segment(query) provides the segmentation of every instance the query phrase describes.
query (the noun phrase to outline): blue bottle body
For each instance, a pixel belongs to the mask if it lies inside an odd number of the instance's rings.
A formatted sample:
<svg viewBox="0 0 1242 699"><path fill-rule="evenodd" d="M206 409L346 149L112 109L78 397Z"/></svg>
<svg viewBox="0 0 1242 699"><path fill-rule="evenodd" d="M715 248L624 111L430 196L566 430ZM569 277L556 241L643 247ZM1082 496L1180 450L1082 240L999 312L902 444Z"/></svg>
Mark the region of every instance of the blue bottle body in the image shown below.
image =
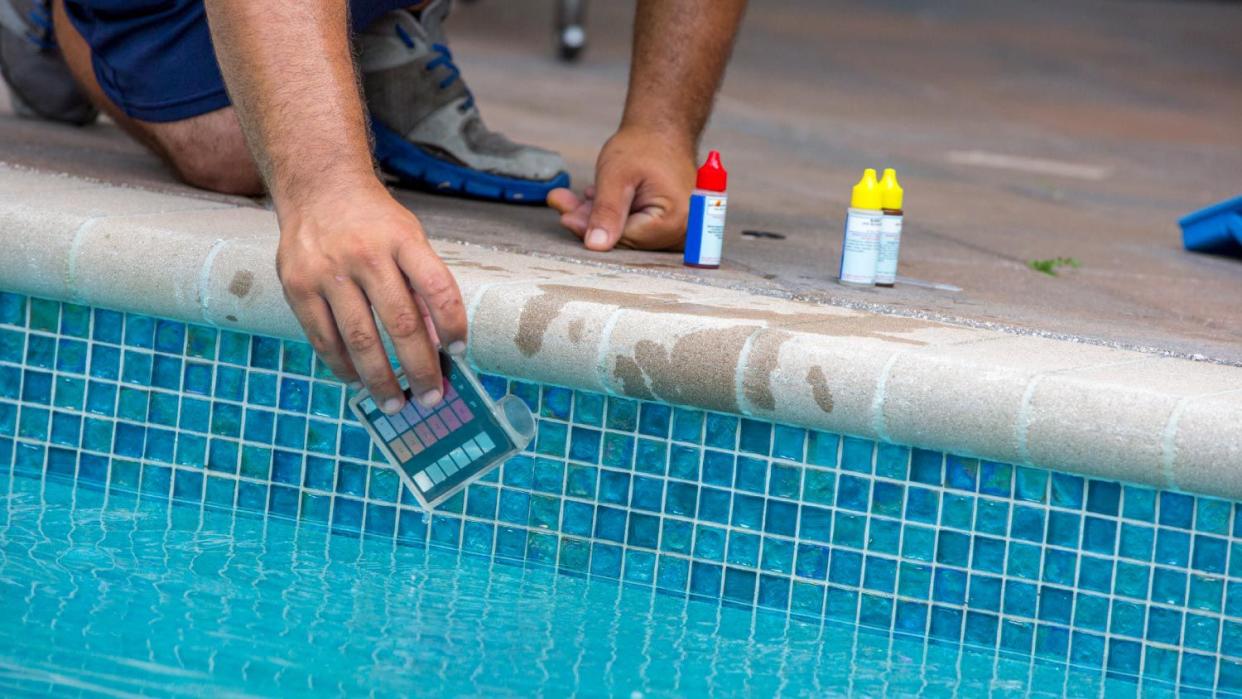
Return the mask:
<svg viewBox="0 0 1242 699"><path fill-rule="evenodd" d="M686 232L684 262L687 266L711 268L719 267L722 253L727 204L727 194L720 192L696 189L691 197Z"/></svg>

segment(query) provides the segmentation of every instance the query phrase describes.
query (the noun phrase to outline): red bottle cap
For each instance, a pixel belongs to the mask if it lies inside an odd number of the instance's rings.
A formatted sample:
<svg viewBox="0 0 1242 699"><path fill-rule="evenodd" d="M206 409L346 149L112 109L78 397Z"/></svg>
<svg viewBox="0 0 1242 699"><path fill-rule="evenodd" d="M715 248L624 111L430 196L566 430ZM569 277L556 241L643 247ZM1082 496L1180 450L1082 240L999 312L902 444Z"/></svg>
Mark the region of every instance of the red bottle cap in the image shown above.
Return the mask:
<svg viewBox="0 0 1242 699"><path fill-rule="evenodd" d="M696 188L703 190L719 192L725 192L727 188L727 172L722 164L719 151L711 150L706 161L698 170Z"/></svg>

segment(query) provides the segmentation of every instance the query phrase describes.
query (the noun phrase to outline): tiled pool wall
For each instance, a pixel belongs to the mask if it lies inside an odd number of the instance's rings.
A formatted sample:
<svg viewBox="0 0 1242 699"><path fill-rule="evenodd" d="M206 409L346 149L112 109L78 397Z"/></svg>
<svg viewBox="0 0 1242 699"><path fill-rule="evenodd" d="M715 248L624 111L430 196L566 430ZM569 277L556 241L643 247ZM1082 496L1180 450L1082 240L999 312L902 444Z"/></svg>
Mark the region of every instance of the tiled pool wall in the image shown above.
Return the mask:
<svg viewBox="0 0 1242 699"><path fill-rule="evenodd" d="M836 620L1193 687L1242 691L1242 518L1235 503L834 435L750 419L484 375L489 393L519 395L539 417L532 447L426 516L345 409L345 390L314 357L310 345L0 292L0 466L28 476L56 475L146 497L179 499L324 523L342 532L450 547L736 604Z"/></svg>

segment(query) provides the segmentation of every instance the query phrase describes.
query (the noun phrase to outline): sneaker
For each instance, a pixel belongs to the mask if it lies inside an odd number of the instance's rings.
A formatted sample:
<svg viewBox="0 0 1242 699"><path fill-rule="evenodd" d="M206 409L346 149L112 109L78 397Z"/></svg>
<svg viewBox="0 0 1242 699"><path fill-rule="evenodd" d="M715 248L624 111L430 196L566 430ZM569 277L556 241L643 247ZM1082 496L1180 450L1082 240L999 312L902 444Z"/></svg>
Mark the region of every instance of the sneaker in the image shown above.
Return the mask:
<svg viewBox="0 0 1242 699"><path fill-rule="evenodd" d="M356 38L363 85L375 139L375 154L382 168L404 184L488 199L542 204L551 189L569 186L569 177L560 155L532 146L517 144L486 127L446 45L441 26L450 6L449 0L433 0L417 16L403 9L385 14Z"/></svg>
<svg viewBox="0 0 1242 699"><path fill-rule="evenodd" d="M76 125L91 124L99 113L77 86L54 39L50 3L46 0L0 0L0 74L9 88L14 109L18 116L44 119Z"/></svg>

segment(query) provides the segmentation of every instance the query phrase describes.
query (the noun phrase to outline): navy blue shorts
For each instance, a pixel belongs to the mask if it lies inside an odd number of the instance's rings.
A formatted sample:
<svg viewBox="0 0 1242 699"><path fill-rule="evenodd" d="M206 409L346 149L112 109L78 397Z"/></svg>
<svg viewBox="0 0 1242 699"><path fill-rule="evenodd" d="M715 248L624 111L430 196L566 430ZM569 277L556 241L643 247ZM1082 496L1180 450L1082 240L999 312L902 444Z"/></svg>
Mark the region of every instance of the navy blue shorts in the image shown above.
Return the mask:
<svg viewBox="0 0 1242 699"><path fill-rule="evenodd" d="M126 115L142 121L167 122L182 120L229 106L230 102L214 52L202 0L65 0L65 7L69 18L91 48L94 72L103 91ZM412 4L412 0L349 0L351 24L356 28L364 27L386 12Z"/></svg>

